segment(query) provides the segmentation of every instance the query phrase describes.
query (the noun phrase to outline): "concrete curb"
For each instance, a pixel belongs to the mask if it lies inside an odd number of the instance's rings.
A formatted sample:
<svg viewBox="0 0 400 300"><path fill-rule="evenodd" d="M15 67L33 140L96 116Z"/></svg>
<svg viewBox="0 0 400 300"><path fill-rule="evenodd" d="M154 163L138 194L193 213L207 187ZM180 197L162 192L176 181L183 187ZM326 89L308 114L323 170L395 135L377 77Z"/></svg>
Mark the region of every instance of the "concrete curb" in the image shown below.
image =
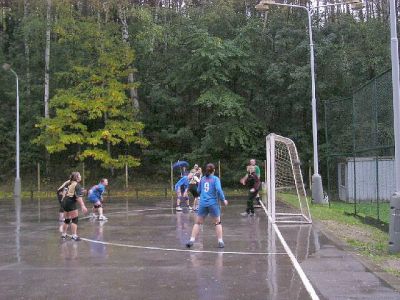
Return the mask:
<svg viewBox="0 0 400 300"><path fill-rule="evenodd" d="M334 233L325 227L321 221L316 221L314 218L313 222L313 226L326 236L330 240L340 249L345 251L351 253L353 257L361 263L369 270L379 278L390 286L398 292L400 293L400 279L393 275L386 272L379 266L367 258L361 255L355 251L353 247L352 247L342 240L337 237Z"/></svg>

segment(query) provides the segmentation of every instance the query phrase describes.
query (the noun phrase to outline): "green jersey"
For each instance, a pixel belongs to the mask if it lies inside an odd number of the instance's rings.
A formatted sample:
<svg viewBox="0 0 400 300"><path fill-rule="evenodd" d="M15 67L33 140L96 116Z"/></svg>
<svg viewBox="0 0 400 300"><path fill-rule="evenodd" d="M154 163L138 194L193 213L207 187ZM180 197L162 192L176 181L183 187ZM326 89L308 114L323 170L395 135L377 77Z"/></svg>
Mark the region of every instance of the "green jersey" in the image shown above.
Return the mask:
<svg viewBox="0 0 400 300"><path fill-rule="evenodd" d="M255 166L255 172L258 177L259 179L261 175L261 173L260 169L256 164Z"/></svg>

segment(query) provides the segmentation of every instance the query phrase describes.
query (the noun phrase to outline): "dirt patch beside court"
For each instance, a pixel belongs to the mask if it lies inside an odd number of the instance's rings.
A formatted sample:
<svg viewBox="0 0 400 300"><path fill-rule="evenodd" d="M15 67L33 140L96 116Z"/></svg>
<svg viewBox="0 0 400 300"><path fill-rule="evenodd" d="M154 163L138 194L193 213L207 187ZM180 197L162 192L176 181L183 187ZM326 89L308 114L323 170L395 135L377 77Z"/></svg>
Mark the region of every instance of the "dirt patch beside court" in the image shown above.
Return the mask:
<svg viewBox="0 0 400 300"><path fill-rule="evenodd" d="M356 225L346 224L331 220L322 220L321 223L323 223L324 227L329 230L333 233L339 238L344 241L348 241L349 239L357 241L364 243L372 243L376 242L372 233L365 230Z"/></svg>

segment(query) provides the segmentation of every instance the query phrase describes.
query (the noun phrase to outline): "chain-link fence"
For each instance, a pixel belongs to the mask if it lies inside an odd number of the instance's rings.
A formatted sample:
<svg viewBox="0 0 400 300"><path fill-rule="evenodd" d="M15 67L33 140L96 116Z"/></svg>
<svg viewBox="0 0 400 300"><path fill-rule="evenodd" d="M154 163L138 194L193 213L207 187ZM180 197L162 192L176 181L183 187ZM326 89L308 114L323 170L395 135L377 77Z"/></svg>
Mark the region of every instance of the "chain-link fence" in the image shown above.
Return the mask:
<svg viewBox="0 0 400 300"><path fill-rule="evenodd" d="M394 172L394 140L391 71L389 70L370 81L354 92L352 98L330 100L324 102L325 117L326 163L327 191L331 201L339 200L347 203L346 210L351 213L364 217L369 220L387 225L389 217L389 203L391 194L395 191Z"/></svg>
<svg viewBox="0 0 400 300"><path fill-rule="evenodd" d="M49 158L47 162L38 162L29 168L25 168L21 177L23 198L35 198L40 197L45 198L54 197L56 189L64 182L68 179L69 174L74 171L80 172L82 179L81 183L85 189L90 189L90 187L98 183L101 178L109 178L108 193L114 197L128 196L134 199L141 199L144 197L157 197L162 198L175 196L173 189L176 182L187 172L193 167L195 163L204 168L205 162L201 161L189 161L189 165L186 170L180 169L171 169L172 165L175 161L170 161L166 160L159 164L150 164L142 160L142 165L134 168L110 169L101 168L98 163L76 161L72 159L69 161L62 161L55 156ZM246 173L246 167L249 162L249 158L244 157L242 161L234 162L215 159L210 161L215 164L216 169L215 174L220 177L224 188L229 188L230 194L246 190L239 181ZM15 174L15 170L10 170L10 174L7 176L8 180L0 184L0 198L13 198L13 183ZM265 180L265 160L256 158L257 164L261 170L261 180Z"/></svg>

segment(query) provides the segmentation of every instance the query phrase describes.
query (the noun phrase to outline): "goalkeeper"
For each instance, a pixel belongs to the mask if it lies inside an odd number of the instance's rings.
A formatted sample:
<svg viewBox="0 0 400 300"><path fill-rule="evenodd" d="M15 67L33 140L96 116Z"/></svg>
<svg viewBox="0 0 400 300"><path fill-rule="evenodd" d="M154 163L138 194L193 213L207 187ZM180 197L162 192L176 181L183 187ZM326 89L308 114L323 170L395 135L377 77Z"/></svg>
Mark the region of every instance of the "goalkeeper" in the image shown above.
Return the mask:
<svg viewBox="0 0 400 300"><path fill-rule="evenodd" d="M246 212L245 212L240 215L245 216L254 216L254 207L253 200L257 197L258 193L261 183L259 178L256 173L255 168L254 166L249 166L248 169L248 174L244 183L249 189Z"/></svg>
<svg viewBox="0 0 400 300"><path fill-rule="evenodd" d="M261 173L260 169L258 165L256 165L256 160L254 159L250 159L249 164L246 168L247 174L239 181L244 185L246 185L246 181L248 177L248 174L250 174L249 170L253 167L258 178L260 179L261 177ZM256 197L257 203L258 204L253 207L257 208L261 208L260 197L259 193L257 193Z"/></svg>

